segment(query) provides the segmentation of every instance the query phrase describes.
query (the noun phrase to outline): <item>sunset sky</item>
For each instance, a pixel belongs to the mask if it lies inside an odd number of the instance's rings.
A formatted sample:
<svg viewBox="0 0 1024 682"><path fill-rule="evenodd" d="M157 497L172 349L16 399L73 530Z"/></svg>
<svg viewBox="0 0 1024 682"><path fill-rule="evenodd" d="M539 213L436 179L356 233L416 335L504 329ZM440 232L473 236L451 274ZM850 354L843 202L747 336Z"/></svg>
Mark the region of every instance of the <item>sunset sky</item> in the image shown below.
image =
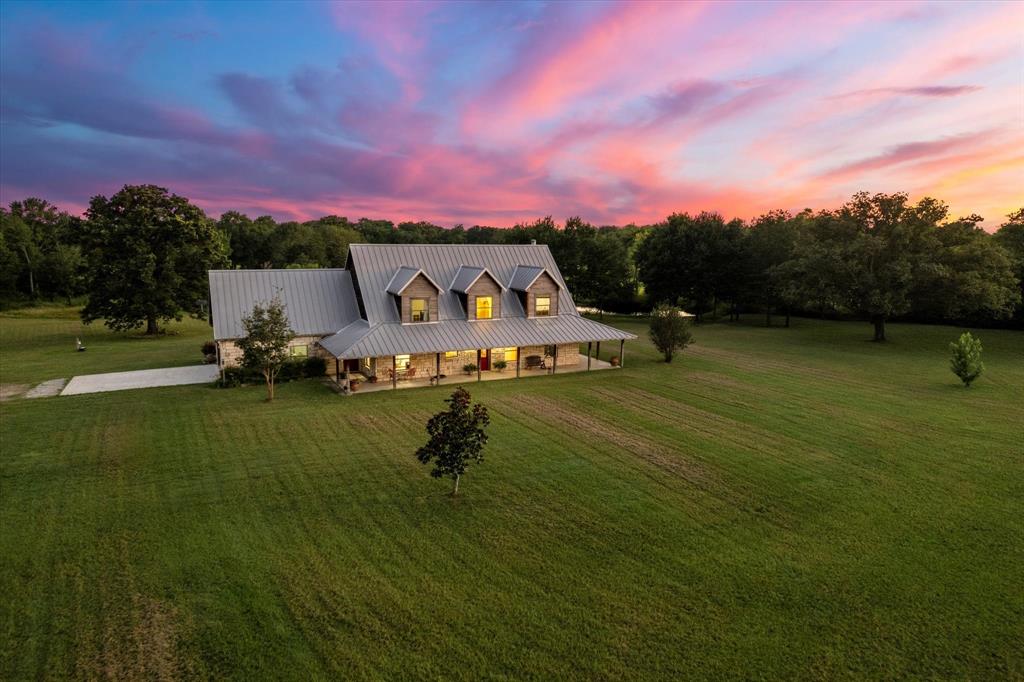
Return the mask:
<svg viewBox="0 0 1024 682"><path fill-rule="evenodd" d="M215 216L228 209L285 220L337 215L505 226L551 214L559 221L574 214L597 224L650 223L676 211L716 210L728 217L749 218L771 208L834 207L858 190L928 194L949 202L953 215L980 213L990 231L1024 201L1024 3L525 3L393 4L377 3L5 3L0 4L0 87L0 203L37 195L78 213L94 194L113 194L125 183L156 183L188 197Z"/></svg>

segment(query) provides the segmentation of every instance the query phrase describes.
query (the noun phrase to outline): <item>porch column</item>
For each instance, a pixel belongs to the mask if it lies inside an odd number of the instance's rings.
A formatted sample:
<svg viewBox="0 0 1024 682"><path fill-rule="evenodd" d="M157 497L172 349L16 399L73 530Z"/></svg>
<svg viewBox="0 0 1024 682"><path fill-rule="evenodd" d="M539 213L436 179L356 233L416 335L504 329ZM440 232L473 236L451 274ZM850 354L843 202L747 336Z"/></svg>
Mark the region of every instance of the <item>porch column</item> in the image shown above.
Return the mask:
<svg viewBox="0 0 1024 682"><path fill-rule="evenodd" d="M520 378L520 365L521 347L516 347L516 378Z"/></svg>
<svg viewBox="0 0 1024 682"><path fill-rule="evenodd" d="M593 342L588 342L587 361L587 370L590 371L591 367L591 360L592 346Z"/></svg>
<svg viewBox="0 0 1024 682"><path fill-rule="evenodd" d="M397 389L397 356L393 355L392 378L393 389Z"/></svg>
<svg viewBox="0 0 1024 682"><path fill-rule="evenodd" d="M477 348L476 355L476 359L477 375L478 383L481 379L481 350Z"/></svg>
<svg viewBox="0 0 1024 682"><path fill-rule="evenodd" d="M558 346L556 343L553 347L553 357L552 370L552 374L555 374L557 370L558 354Z"/></svg>
<svg viewBox="0 0 1024 682"><path fill-rule="evenodd" d="M340 383L340 361L337 357L335 360L336 368L336 373L335 380L336 378L336 383Z"/></svg>
<svg viewBox="0 0 1024 682"><path fill-rule="evenodd" d="M624 367L624 339L620 339L620 352L619 356L620 362L620 367Z"/></svg>
<svg viewBox="0 0 1024 682"><path fill-rule="evenodd" d="M597 340L596 344L595 353L595 358L599 360L600 352L600 348L601 342Z"/></svg>
<svg viewBox="0 0 1024 682"><path fill-rule="evenodd" d="M440 362L441 354L436 352L435 379L435 385L439 385L440 377Z"/></svg>

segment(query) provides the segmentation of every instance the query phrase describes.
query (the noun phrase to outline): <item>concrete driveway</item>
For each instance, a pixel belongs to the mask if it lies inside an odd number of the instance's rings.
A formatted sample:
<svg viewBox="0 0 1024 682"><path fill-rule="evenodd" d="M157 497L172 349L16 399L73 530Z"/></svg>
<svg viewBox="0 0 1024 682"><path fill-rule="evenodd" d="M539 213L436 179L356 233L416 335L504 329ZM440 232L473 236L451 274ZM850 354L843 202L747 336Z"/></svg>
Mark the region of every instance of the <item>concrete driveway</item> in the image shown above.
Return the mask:
<svg viewBox="0 0 1024 682"><path fill-rule="evenodd" d="M193 366L74 376L59 394L62 396L145 388L180 385L209 383L215 380L219 374L216 364Z"/></svg>

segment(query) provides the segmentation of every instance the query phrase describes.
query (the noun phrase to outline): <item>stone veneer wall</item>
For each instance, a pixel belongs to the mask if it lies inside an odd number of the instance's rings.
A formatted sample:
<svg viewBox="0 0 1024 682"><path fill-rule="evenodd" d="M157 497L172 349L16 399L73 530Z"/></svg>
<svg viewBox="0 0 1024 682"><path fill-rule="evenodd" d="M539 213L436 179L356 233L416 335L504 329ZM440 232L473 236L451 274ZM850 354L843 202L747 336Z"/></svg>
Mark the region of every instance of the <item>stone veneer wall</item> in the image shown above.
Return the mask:
<svg viewBox="0 0 1024 682"><path fill-rule="evenodd" d="M463 366L477 363L476 349L472 350L458 351L454 357L448 358L445 353L441 353L441 373L447 376L463 374ZM411 354L409 360L409 367L416 367L416 378L427 378L434 375L436 359L434 352L427 354ZM389 381L388 371L392 366L392 356L382 356L370 359L370 363L360 362L364 372L369 374L375 365L379 381ZM578 344L558 344L558 365L565 367L579 364L581 357ZM545 354L545 346L526 346L520 348L520 359L522 370L526 369L526 357L530 355L538 355L546 358L547 368L552 367L552 356ZM491 371L495 371L493 364L505 358L504 349L491 349ZM509 366L503 371L515 374L515 361L507 360ZM399 367L400 373L405 367Z"/></svg>
<svg viewBox="0 0 1024 682"><path fill-rule="evenodd" d="M308 357L324 357L328 362L328 374L333 375L334 370L333 357L314 343L322 337L316 336L304 336L293 339L289 344L289 348L304 345L308 347ZM242 351L234 341L218 341L220 363L219 367L223 368L241 365Z"/></svg>
<svg viewBox="0 0 1024 682"><path fill-rule="evenodd" d="M476 349L457 352L453 358L446 357L445 353L441 353L441 373L450 376L462 373L465 364L476 363ZM308 357L322 356L328 361L327 373L333 377L334 369L334 358L315 343L320 337L312 336L294 338L288 347L308 345ZM220 368L240 365L242 353L234 341L222 341L218 343L220 350ZM417 377L428 377L433 375L435 368L435 353L415 354L410 356L410 367L415 367ZM567 366L578 364L581 358L578 344L558 344L558 365ZM361 370L369 376L375 359L379 381L388 380L388 371L392 366L391 355L371 359L371 364L367 365L364 361L360 362ZM525 372L526 356L535 355L545 357L548 368L552 363L551 356L545 354L545 346L525 346L520 348L520 360L522 368ZM491 349L491 367L505 356L503 349ZM507 372L515 373L515 361L508 360Z"/></svg>

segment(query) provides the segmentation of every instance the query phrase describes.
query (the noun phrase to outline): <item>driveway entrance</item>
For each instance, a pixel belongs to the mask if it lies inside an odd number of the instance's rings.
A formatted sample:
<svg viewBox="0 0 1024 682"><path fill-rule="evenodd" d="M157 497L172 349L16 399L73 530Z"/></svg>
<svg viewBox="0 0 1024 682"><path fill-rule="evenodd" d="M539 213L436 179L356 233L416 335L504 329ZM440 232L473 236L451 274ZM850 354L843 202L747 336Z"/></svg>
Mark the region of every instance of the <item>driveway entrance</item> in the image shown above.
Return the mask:
<svg viewBox="0 0 1024 682"><path fill-rule="evenodd" d="M143 370L76 376L71 379L61 392L61 396L167 386L210 383L218 377L218 367L214 364L196 366Z"/></svg>

